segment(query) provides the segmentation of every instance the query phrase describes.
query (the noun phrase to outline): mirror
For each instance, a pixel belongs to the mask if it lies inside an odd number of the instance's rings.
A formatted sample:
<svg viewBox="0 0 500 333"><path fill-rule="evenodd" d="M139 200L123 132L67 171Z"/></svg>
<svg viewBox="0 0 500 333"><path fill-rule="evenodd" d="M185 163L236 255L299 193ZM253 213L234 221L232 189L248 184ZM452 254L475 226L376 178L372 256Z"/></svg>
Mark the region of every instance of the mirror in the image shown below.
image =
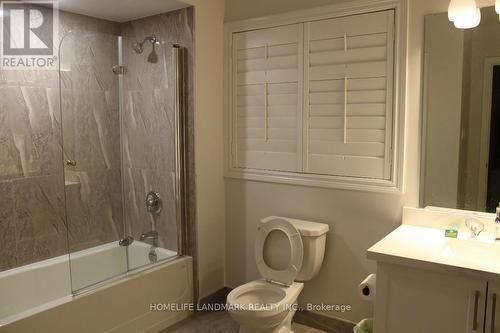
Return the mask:
<svg viewBox="0 0 500 333"><path fill-rule="evenodd" d="M492 7L481 8L482 19L479 26L473 29L461 30L454 27L447 17L447 13L428 15L425 19L425 48L423 84L423 107L421 185L421 207L432 206L490 212L494 212L500 201L500 25L499 16Z"/></svg>

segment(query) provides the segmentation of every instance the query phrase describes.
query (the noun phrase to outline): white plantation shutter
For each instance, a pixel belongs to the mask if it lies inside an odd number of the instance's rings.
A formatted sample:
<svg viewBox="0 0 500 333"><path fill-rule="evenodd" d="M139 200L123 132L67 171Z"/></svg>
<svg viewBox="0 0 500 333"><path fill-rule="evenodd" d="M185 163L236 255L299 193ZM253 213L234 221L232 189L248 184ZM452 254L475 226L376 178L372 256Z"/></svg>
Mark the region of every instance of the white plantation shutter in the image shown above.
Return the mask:
<svg viewBox="0 0 500 333"><path fill-rule="evenodd" d="M304 149L304 171L310 173L368 178L390 179L391 171L392 120L393 104L393 58L394 10L385 11L305 23L305 56L306 68L305 72Z"/></svg>
<svg viewBox="0 0 500 333"><path fill-rule="evenodd" d="M364 179L393 182L392 175L395 170L392 166L394 125L394 48L395 10L386 10L376 12L248 31L232 33L231 50L231 87L230 169L249 174L258 169L255 174L263 175L262 170L289 172L285 176L347 183L351 181L358 184ZM270 177L282 174L268 173Z"/></svg>
<svg viewBox="0 0 500 333"><path fill-rule="evenodd" d="M232 138L233 166L240 168L263 169L285 171L300 171L302 167L302 122L303 60L303 24L292 25L233 34L232 62L233 98L232 114L233 126Z"/></svg>

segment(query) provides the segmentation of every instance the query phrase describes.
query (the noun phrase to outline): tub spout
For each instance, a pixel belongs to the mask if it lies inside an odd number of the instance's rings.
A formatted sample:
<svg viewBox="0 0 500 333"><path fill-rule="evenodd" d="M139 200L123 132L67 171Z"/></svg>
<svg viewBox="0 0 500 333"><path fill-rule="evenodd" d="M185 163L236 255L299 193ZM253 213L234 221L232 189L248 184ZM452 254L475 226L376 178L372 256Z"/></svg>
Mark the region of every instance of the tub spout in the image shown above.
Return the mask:
<svg viewBox="0 0 500 333"><path fill-rule="evenodd" d="M153 230L154 231L149 231L145 233L141 234L140 239L142 241L144 241L156 247L158 246L158 239L159 237L158 232Z"/></svg>

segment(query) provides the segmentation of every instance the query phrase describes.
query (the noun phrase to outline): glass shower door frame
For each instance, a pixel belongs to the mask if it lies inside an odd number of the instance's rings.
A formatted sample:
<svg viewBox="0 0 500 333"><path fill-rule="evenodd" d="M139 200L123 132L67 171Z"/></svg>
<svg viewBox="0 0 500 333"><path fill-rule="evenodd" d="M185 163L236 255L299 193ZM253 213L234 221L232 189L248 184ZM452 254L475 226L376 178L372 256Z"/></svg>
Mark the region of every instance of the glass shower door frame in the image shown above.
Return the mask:
<svg viewBox="0 0 500 333"><path fill-rule="evenodd" d="M118 280L129 273L147 269L175 259L187 253L186 245L189 244L187 237L187 187L187 152L186 148L187 142L187 134L186 130L187 116L184 111L185 101L184 81L185 73L184 59L185 50L177 44L161 44L164 58L167 52L171 52L172 70L171 78L166 78L169 82L173 82L173 108L174 130L173 137L175 147L173 185L175 205L176 209L175 216L177 247L176 255L161 259L156 262L150 262L144 265L132 267L130 259L130 246L133 242L126 222L127 216L125 182L125 144L122 138L125 133L125 85L124 78L127 72L124 56L124 36L114 36L117 40L118 63L111 69L116 76L118 91L116 92L118 109L120 156L119 164L121 169L122 231L117 236L121 239L116 240L117 249L112 250L125 253L119 254L119 258L125 257L122 269L118 272L98 280L93 280L87 284L75 283L75 275L84 274L83 266L77 270L71 269L72 295L78 295ZM75 263L75 259L79 258L79 254L69 251L69 262L71 268ZM63 100L63 95L61 92L61 113L64 113ZM84 31L83 35L75 35L75 39L90 34ZM103 261L105 256L97 254L96 258L100 263L99 256ZM109 266L104 261L99 266ZM115 262L111 265L117 267L120 263ZM88 267L89 271L100 267ZM59 55L60 62L65 60ZM79 275L76 279L83 279ZM76 32L72 31L68 35ZM61 50L63 46L61 41Z"/></svg>
<svg viewBox="0 0 500 333"><path fill-rule="evenodd" d="M187 118L184 110L185 102L184 79L185 75L184 56L185 51L181 46L174 44L160 43L164 58L170 48L173 69L172 74L173 76L172 81L174 86L173 97L174 123L175 171L174 180L174 195L176 211L175 218L177 236L177 246L176 255L143 265L133 267L130 263L131 256L128 246L127 251L129 260L128 265L128 272L140 271L175 259L181 256L185 255L188 242L186 238L187 232L186 222L187 202L187 181L186 177L187 171L187 167L186 163L187 157L186 145L187 141L186 124ZM122 136L124 127L123 118L125 111L124 92L125 90L124 77L127 73L127 66L126 62L123 58L123 37L120 36L122 50L120 54L120 61L119 65L123 68L122 75L119 75L120 93L120 112L122 131ZM133 239L131 230L124 230L127 234L123 237ZM123 161L125 153L122 140L122 169L124 169ZM125 212L126 207L124 203L123 207Z"/></svg>
<svg viewBox="0 0 500 333"><path fill-rule="evenodd" d="M107 217L105 212L98 219L90 213L102 208L100 204L106 205L102 198L94 196L100 185L98 175L106 180L110 179L106 171L113 170L113 158L107 157L113 141L102 141L108 137L102 130L109 123L116 124L119 138L121 135L121 118L118 124L106 115L115 108L120 112L121 95L120 78L116 81L111 72L102 72L102 68L121 61L121 41L118 36L104 33L71 30L61 40L59 47L59 78L61 122L64 172L65 179L76 180L65 184L65 205L67 220L67 237L71 290L74 295L99 286L102 282L111 280L128 272L128 261L125 249L121 250L117 244L124 236L125 228L123 210L123 176L120 170L120 180L116 179L120 186L121 214L121 220L113 220L114 200L113 192L117 190L109 184L103 186L110 192L103 198L109 201L111 223L117 232L115 236L111 234L85 234L86 229L78 229L82 226L87 227L89 232L96 232L97 228ZM101 167L89 161L87 154L93 154L94 150L84 146L92 144L92 139L100 142L105 165ZM84 240L89 236L97 245L90 246L76 242L76 247L72 250L71 237L72 226L77 233L74 236L76 241ZM70 135L70 142L76 142L85 132L88 137L84 145L65 145L66 135ZM96 77L100 75L104 85L95 86L85 77ZM107 47L114 49L118 48L118 59L112 56L106 57ZM74 212L67 207L69 200L78 205L74 207L75 220L69 217ZM110 104L107 94L116 97L116 104ZM120 148L118 165L122 169L123 156ZM84 213L84 221L77 217L81 208ZM105 262L105 258L116 259L110 264ZM80 190L72 188L69 194L70 186L80 186ZM85 225L72 224L72 220ZM69 127L65 128L64 116ZM79 122L83 120L83 128ZM86 147L82 151L80 147Z"/></svg>

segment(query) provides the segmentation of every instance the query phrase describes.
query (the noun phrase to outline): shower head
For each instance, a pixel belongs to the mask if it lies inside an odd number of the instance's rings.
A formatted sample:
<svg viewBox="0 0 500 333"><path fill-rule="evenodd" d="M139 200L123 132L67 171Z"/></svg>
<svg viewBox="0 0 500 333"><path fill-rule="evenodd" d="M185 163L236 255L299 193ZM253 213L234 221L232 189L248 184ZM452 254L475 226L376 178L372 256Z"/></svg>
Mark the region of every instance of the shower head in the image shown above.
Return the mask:
<svg viewBox="0 0 500 333"><path fill-rule="evenodd" d="M152 44L152 51L149 55L147 59L147 61L154 64L158 62L158 56L155 48L156 44L159 44L159 40L157 36L153 35L145 37L141 42L134 42L132 45L133 50L138 54L142 54L144 50L144 43L148 41Z"/></svg>
<svg viewBox="0 0 500 333"><path fill-rule="evenodd" d="M155 44L152 44L152 50L150 54L148 56L147 61L153 64L159 63L158 62L158 56L155 49Z"/></svg>

